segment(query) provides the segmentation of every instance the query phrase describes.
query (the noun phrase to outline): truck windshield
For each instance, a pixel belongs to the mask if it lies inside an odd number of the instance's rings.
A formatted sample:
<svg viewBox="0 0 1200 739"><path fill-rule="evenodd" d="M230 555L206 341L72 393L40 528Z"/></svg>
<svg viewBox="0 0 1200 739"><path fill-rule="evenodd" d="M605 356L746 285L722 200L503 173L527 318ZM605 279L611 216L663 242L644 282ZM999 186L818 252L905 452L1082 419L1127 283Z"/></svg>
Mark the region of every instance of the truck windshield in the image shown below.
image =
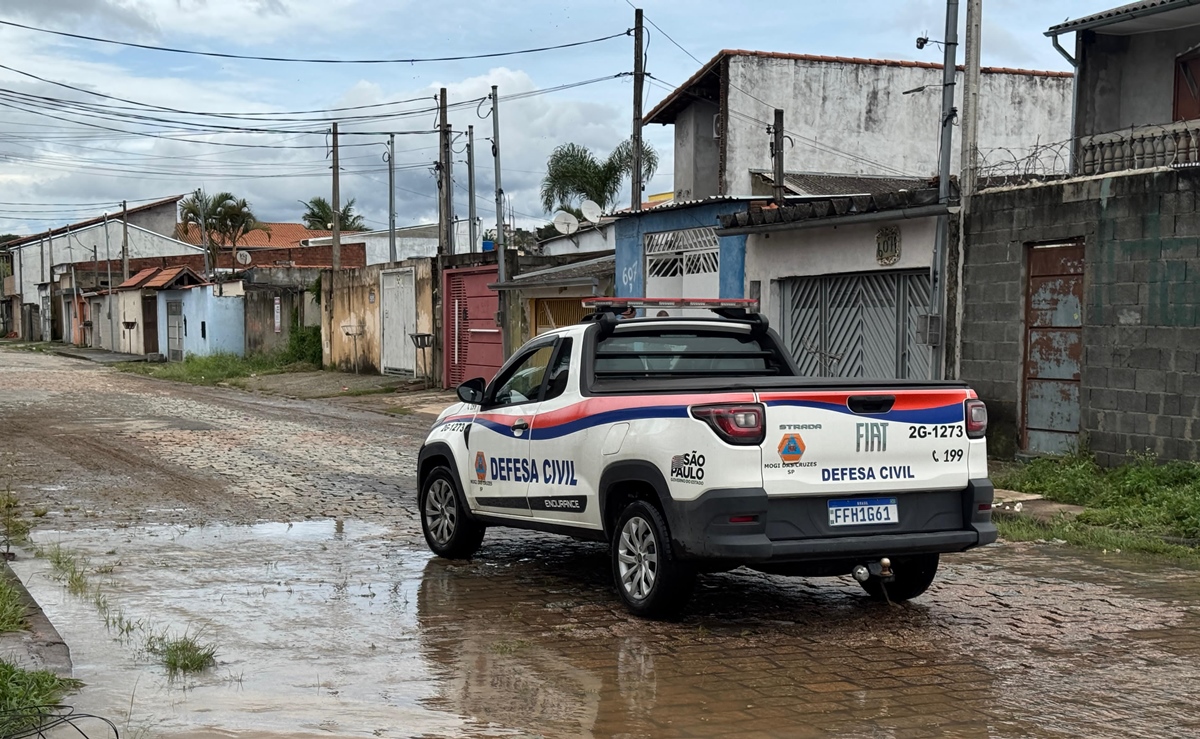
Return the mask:
<svg viewBox="0 0 1200 739"><path fill-rule="evenodd" d="M759 338L742 333L727 333L700 331L657 331L650 333L623 332L605 337L598 342L595 361L595 376L599 379L694 376L779 375L784 365L776 353Z"/></svg>

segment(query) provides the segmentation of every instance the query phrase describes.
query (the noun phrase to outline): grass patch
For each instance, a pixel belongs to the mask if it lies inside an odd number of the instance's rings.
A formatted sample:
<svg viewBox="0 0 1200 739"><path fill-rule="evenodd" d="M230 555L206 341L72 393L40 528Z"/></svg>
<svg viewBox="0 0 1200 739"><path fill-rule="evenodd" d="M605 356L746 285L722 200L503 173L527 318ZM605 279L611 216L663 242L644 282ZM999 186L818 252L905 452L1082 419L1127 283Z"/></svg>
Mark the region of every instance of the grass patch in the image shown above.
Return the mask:
<svg viewBox="0 0 1200 739"><path fill-rule="evenodd" d="M1037 459L1026 465L1001 469L992 477L996 487L1041 495L1048 500L1082 506L1086 509L1076 520L1082 525L1192 541L1200 538L1200 465L1188 462L1169 462L1161 465L1153 455L1138 456L1131 463L1112 469L1100 468L1089 454L1082 453L1058 458Z"/></svg>
<svg viewBox="0 0 1200 739"><path fill-rule="evenodd" d="M34 729L41 724L45 714L40 709L44 707L58 705L65 695L82 687L82 683L77 680L59 677L48 671L29 671L5 661L0 661L0 736L13 736Z"/></svg>
<svg viewBox="0 0 1200 739"><path fill-rule="evenodd" d="M510 655L529 647L529 642L521 639L516 639L512 640L503 640L495 642L491 646L491 651L500 655Z"/></svg>
<svg viewBox="0 0 1200 739"><path fill-rule="evenodd" d="M407 416L413 414L414 412L411 408L400 406L394 406L384 409L384 412L392 415L403 416Z"/></svg>
<svg viewBox="0 0 1200 739"><path fill-rule="evenodd" d="M255 375L276 374L287 372L312 371L320 367L304 362L296 362L283 355L258 355L250 357L240 357L230 354L216 354L209 356L190 356L181 362L153 363L136 362L117 364L117 368L123 371L164 379L199 385L214 385Z"/></svg>
<svg viewBox="0 0 1200 739"><path fill-rule="evenodd" d="M26 609L21 597L20 591L6 578L0 577L0 633L25 630L28 625L25 616Z"/></svg>
<svg viewBox="0 0 1200 739"><path fill-rule="evenodd" d="M168 669L171 674L198 672L215 665L216 644L200 641L200 634L193 636L185 632L181 637L171 637L165 633L151 636L147 639L146 650L157 657Z"/></svg>
<svg viewBox="0 0 1200 739"><path fill-rule="evenodd" d="M71 595L81 596L88 594L90 589L87 574L88 559L56 544L46 552L56 578L63 581Z"/></svg>
<svg viewBox="0 0 1200 739"><path fill-rule="evenodd" d="M1109 528L1091 526L1075 521L1062 520L1046 523L1025 516L997 515L994 519L1001 536L1008 541L1040 541L1061 540L1073 546L1116 553L1148 554L1166 558L1185 565L1200 567L1200 550L1186 546L1168 543L1159 537L1138 532L1121 531Z"/></svg>

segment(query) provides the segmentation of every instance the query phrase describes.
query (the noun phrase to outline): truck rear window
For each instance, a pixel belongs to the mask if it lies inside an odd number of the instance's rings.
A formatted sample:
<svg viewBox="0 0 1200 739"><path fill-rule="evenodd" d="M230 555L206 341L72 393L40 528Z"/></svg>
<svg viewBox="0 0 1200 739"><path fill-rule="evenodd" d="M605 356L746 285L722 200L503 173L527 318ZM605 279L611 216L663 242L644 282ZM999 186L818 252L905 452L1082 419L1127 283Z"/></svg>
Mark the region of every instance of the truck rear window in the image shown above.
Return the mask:
<svg viewBox="0 0 1200 739"><path fill-rule="evenodd" d="M597 379L694 376L778 375L785 365L775 351L760 338L745 334L689 331L665 332L659 330L651 334L623 332L604 337L597 344L594 373Z"/></svg>

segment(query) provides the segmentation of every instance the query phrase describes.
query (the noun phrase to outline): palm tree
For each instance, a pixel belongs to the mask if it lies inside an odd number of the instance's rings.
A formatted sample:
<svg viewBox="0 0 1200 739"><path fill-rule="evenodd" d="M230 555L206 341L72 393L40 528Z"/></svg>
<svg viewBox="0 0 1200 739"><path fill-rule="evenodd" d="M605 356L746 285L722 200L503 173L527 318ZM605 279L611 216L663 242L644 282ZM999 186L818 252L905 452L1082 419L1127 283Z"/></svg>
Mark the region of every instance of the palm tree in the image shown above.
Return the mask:
<svg viewBox="0 0 1200 739"><path fill-rule="evenodd" d="M606 210L613 206L626 176L632 173L633 164L632 160L633 146L629 139L617 146L606 159L600 160L587 147L572 143L562 144L554 149L547 162L547 171L541 186L542 206L548 212L561 208L568 208L585 199L592 200ZM643 142L642 163L642 181L647 181L653 177L658 165L657 152L647 143Z"/></svg>
<svg viewBox="0 0 1200 739"><path fill-rule="evenodd" d="M217 256L222 246L235 247L251 231L259 230L270 233L270 228L255 217L247 201L228 192L220 192L210 196L199 190L180 202L180 223L177 228L181 238L189 232L191 226L195 226L202 234L207 234L210 264L217 265Z"/></svg>
<svg viewBox="0 0 1200 739"><path fill-rule="evenodd" d="M228 241L229 246L236 248L240 239L245 237L251 231L262 231L268 233L268 241L271 230L269 226L257 220L250 208L248 202L243 198L229 200L220 208L219 217L221 228L222 242Z"/></svg>
<svg viewBox="0 0 1200 739"><path fill-rule="evenodd" d="M313 230L326 230L332 227L334 211L330 203L324 197L316 196L306 202L300 201L306 207L306 211L302 216L302 220L306 227ZM356 199L351 199L340 209L340 227L342 231L363 231L367 230L362 217L353 212Z"/></svg>

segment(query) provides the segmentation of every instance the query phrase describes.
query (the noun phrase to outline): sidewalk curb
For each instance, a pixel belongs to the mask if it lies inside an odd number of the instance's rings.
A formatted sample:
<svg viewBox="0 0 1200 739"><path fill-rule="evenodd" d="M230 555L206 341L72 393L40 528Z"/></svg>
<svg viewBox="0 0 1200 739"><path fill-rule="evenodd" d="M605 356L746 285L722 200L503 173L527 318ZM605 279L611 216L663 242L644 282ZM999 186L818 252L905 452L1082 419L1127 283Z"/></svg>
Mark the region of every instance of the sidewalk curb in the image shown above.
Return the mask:
<svg viewBox="0 0 1200 739"><path fill-rule="evenodd" d="M48 670L63 678L73 677L73 666L69 648L41 608L5 560L0 571L0 578L8 579L19 592L27 610L28 634L30 638L28 644L29 651L38 663L38 668Z"/></svg>

